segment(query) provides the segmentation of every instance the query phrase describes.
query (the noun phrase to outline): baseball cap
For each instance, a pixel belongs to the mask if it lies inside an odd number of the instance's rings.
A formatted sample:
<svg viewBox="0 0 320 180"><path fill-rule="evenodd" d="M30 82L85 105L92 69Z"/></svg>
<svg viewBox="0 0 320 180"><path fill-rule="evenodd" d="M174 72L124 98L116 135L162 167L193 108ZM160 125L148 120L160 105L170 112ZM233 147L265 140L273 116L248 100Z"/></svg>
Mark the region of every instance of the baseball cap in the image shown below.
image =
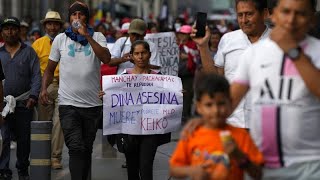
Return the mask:
<svg viewBox="0 0 320 180"><path fill-rule="evenodd" d="M20 20L19 22L18 18L14 17L7 17L9 18L5 18L1 23L1 27L3 27L7 25L14 25L20 27Z"/></svg>
<svg viewBox="0 0 320 180"><path fill-rule="evenodd" d="M181 26L181 28L179 30L180 33L189 34L192 32L192 27L189 25L185 25Z"/></svg>
<svg viewBox="0 0 320 180"><path fill-rule="evenodd" d="M122 33L127 33L129 28L130 24L129 22L122 24L120 31Z"/></svg>
<svg viewBox="0 0 320 180"><path fill-rule="evenodd" d="M135 33L140 35L144 35L147 29L147 26L145 22L141 19L135 19L131 21L129 28L128 33Z"/></svg>
<svg viewBox="0 0 320 180"><path fill-rule="evenodd" d="M21 21L20 24L20 26L23 26L28 28L29 26L29 24L27 22L23 21Z"/></svg>

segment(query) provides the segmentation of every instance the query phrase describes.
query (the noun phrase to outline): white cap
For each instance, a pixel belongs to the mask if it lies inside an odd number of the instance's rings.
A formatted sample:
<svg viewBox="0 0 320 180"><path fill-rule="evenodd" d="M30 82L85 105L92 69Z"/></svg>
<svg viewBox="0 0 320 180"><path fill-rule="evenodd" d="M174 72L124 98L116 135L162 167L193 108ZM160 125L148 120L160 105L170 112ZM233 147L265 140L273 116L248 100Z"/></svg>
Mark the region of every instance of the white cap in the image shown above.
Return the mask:
<svg viewBox="0 0 320 180"><path fill-rule="evenodd" d="M129 29L130 23L128 22L123 24L122 25L120 31L122 33L127 33Z"/></svg>

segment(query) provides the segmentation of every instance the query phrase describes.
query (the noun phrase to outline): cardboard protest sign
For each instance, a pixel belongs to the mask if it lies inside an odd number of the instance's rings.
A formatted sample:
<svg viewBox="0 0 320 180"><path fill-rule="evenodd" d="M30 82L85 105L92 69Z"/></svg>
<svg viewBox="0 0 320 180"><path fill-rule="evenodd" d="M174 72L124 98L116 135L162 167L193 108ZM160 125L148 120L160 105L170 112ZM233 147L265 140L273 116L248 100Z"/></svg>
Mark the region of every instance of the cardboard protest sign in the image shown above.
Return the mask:
<svg viewBox="0 0 320 180"><path fill-rule="evenodd" d="M179 48L176 42L176 37L174 33L172 32L166 32L162 33L158 33L148 34L144 38L152 42L157 46L159 57L160 57L161 69L162 74L176 76L178 76L179 55Z"/></svg>
<svg viewBox="0 0 320 180"><path fill-rule="evenodd" d="M173 76L150 74L129 74L125 75L121 75L103 76L103 90L105 94L103 98L103 135L124 133L129 134L143 135L144 134L162 134L175 131L180 127L182 114L183 100L181 79L179 77Z"/></svg>

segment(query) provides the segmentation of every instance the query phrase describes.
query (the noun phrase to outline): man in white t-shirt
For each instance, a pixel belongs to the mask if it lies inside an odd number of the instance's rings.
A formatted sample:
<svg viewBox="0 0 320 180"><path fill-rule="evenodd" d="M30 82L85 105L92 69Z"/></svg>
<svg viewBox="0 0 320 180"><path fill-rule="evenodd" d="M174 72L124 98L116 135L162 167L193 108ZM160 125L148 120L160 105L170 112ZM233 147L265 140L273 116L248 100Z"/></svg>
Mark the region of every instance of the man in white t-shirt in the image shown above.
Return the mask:
<svg viewBox="0 0 320 180"><path fill-rule="evenodd" d="M110 60L110 53L106 46L106 38L99 32L95 32L92 28L88 26L89 17L89 9L87 5L81 2L77 1L69 7L69 21L72 27L68 28L65 32L58 35L54 39L49 57L49 61L42 80L41 100L43 104L49 104L47 88L52 81L55 69L58 64L60 69L59 76L59 88L58 92L59 100L59 110L61 125L66 145L69 150L69 167L72 179L78 180L83 179L87 179L91 164L91 157L93 145L97 129L97 125L102 116L102 102L98 95L100 88L100 65L102 61L106 65Z"/></svg>
<svg viewBox="0 0 320 180"><path fill-rule="evenodd" d="M146 23L141 19L133 19L130 24L128 31L129 37L123 37L118 39L115 43L110 53L111 53L111 60L109 63L110 66L118 66L117 73L117 74L121 74L126 68L131 68L135 65L132 62L130 55L131 44L135 41L138 40L144 40L144 37L146 33L147 27ZM160 65L160 60L158 54L157 48L155 44L150 41L146 40L150 46L151 56L150 61L150 65L152 69L159 69L161 64Z"/></svg>
<svg viewBox="0 0 320 180"><path fill-rule="evenodd" d="M234 108L250 89L251 103L253 108L251 112L250 132L255 142L263 153L265 162L264 179L319 179L320 175L320 146L319 131L320 123L319 119L320 115L320 75L320 41L306 34L310 28L315 8L315 0L279 0L274 12L272 19L275 25L268 39L259 42L246 50L240 58L241 62L235 76L234 81L231 86L231 94Z"/></svg>
<svg viewBox="0 0 320 180"><path fill-rule="evenodd" d="M236 69L239 65L239 56L249 47L254 43L269 36L270 30L264 23L268 15L267 2L259 0L237 0L236 5L237 17L238 23L241 29L231 32L227 33L223 35L220 41L217 52L213 61L208 51L208 34L204 39L200 38L193 38L196 43L198 44L200 52L204 71L217 71L220 75L224 75L231 83L233 79ZM235 126L243 128L248 128L249 117L250 107L248 103L249 96L241 102L238 107L234 112L228 119L228 123Z"/></svg>

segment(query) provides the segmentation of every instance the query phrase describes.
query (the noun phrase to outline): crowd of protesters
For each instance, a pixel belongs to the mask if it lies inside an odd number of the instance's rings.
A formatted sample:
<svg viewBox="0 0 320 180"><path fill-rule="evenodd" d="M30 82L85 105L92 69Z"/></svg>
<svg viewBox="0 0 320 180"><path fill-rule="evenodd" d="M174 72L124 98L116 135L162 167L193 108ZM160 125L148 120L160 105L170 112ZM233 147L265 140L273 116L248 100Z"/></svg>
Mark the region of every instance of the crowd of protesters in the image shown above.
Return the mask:
<svg viewBox="0 0 320 180"><path fill-rule="evenodd" d="M51 163L52 169L62 169L62 149L64 142L69 150L69 167L72 180L87 179L90 169L93 144L102 116L102 101L98 94L101 90L101 74L160 74L161 65L157 48L154 43L145 39L146 33L174 32L179 50L179 67L178 76L182 79L183 91L183 101L182 124L187 123L169 164L171 176L179 178L190 177L194 179L244 179L244 172L255 179L318 179L320 175L320 144L317 139L317 130L320 126L317 119L320 115L320 82L316 77L320 76L320 64L318 47L320 43L315 37L319 37L318 25L314 20L318 20L319 13L315 13L316 2L312 0L278 0L274 5L274 9L268 9L266 2L258 0L236 0L236 6L238 30L235 25L224 20L216 21L208 21L205 37L196 37L194 22L184 18L176 18L171 26L163 26L156 21L146 21L139 18L123 18L118 25L109 18L94 24L88 6L84 3L76 1L69 8L67 21L63 20L58 12L48 11L45 17L40 21L41 27L34 27L32 22L14 17L6 17L1 22L0 45L0 79L4 81L0 86L1 133L3 140L2 152L0 158L0 179L12 179L12 171L9 166L10 158L10 143L14 140L17 144L17 159L16 166L20 180L29 180L30 128L31 120L53 121L52 138ZM125 153L127 164L128 179L137 180L153 180L153 161L158 146L170 142L170 134L146 136L140 135L133 137L139 142L134 151ZM138 59L138 53L147 55ZM114 46L108 49L110 42Z"/></svg>

